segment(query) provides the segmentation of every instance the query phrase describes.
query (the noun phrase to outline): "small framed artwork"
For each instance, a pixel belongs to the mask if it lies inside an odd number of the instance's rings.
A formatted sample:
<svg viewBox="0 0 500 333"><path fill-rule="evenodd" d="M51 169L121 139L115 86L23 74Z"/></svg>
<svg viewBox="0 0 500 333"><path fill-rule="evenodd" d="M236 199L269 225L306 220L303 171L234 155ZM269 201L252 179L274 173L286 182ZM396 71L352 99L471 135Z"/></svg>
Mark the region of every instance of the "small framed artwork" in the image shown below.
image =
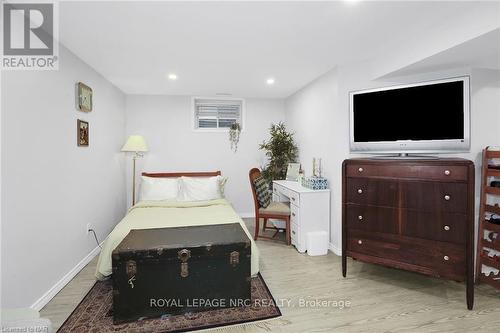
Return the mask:
<svg viewBox="0 0 500 333"><path fill-rule="evenodd" d="M88 86L86 85L81 82L78 82L76 86L76 93L77 109L83 112L88 112L92 111L92 94L93 96L92 89Z"/></svg>
<svg viewBox="0 0 500 333"><path fill-rule="evenodd" d="M77 122L77 142L78 146L87 147L89 146L89 122L78 119Z"/></svg>
<svg viewBox="0 0 500 333"><path fill-rule="evenodd" d="M289 163L287 168L286 179L287 180L293 181L297 181L299 175L300 167L300 163Z"/></svg>

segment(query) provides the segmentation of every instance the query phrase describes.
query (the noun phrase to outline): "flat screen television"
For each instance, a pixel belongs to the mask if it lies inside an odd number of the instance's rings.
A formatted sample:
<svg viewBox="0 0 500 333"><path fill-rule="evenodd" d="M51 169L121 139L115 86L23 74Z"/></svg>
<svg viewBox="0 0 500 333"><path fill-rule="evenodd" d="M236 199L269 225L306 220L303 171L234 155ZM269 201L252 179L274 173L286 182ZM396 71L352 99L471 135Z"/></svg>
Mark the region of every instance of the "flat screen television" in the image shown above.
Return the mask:
<svg viewBox="0 0 500 333"><path fill-rule="evenodd" d="M454 78L358 91L350 92L350 147L352 152L386 153L444 153L469 151L470 145L470 96L469 77Z"/></svg>

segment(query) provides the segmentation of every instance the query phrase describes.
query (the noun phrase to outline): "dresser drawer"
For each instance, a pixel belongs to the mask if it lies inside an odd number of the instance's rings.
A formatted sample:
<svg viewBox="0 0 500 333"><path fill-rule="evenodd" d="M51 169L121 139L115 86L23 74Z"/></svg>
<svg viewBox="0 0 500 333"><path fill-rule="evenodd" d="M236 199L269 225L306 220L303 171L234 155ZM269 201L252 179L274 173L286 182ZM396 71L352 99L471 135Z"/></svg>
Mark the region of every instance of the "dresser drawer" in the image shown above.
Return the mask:
<svg viewBox="0 0 500 333"><path fill-rule="evenodd" d="M425 182L404 182L401 184L402 188L402 208L414 209L417 210L435 212L445 212L465 214L467 210L467 198L468 191L467 184L457 183Z"/></svg>
<svg viewBox="0 0 500 333"><path fill-rule="evenodd" d="M401 210L402 222L402 235L406 236L447 242L451 242L461 244L465 244L466 240L466 234L467 216L464 214L437 212L427 212L408 210Z"/></svg>
<svg viewBox="0 0 500 333"><path fill-rule="evenodd" d="M397 207L398 201L398 182L394 181L363 178L347 178L346 189L347 203L351 203L363 205L372 205L393 207Z"/></svg>
<svg viewBox="0 0 500 333"><path fill-rule="evenodd" d="M389 233L398 234L398 209L393 208L369 206L365 206L353 204L349 204L345 206L346 212L346 221L348 229L354 229L377 232Z"/></svg>
<svg viewBox="0 0 500 333"><path fill-rule="evenodd" d="M354 164L348 164L346 167L346 177L373 177L406 178L414 178L427 180L458 181L466 181L468 177L468 170L467 166L431 165L420 165L404 164L384 165L356 163Z"/></svg>
<svg viewBox="0 0 500 333"><path fill-rule="evenodd" d="M364 232L362 231L350 230L348 235L347 244L347 249L354 258L356 253L391 260L425 268L430 271L432 271L432 275L446 277L458 280L462 280L465 276L465 269L466 267L464 247L456 244L426 240L417 239L408 237L385 234Z"/></svg>

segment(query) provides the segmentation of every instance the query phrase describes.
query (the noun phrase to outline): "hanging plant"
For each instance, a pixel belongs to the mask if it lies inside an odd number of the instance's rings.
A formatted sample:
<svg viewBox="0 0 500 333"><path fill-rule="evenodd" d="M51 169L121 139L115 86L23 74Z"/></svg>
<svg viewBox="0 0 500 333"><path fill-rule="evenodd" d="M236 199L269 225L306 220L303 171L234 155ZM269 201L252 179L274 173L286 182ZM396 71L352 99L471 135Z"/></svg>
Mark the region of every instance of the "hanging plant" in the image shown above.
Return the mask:
<svg viewBox="0 0 500 333"><path fill-rule="evenodd" d="M235 153L237 152L239 139L240 139L241 127L239 123L233 123L230 128L229 131L229 138L231 145L231 151L232 149Z"/></svg>

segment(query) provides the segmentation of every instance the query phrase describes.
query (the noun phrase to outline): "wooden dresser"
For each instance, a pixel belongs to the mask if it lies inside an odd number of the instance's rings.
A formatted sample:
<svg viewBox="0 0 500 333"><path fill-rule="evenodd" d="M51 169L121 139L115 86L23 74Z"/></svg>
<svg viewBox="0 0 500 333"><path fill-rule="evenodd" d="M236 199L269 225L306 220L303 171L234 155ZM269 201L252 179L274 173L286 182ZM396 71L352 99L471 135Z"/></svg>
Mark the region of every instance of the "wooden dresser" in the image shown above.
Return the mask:
<svg viewBox="0 0 500 333"><path fill-rule="evenodd" d="M467 282L467 307L472 310L474 293L474 165L471 161L460 159L348 159L343 162L343 201L342 224L343 228L342 255L343 276L346 276L347 262L346 258L350 257L362 261L417 272L436 277Z"/></svg>

